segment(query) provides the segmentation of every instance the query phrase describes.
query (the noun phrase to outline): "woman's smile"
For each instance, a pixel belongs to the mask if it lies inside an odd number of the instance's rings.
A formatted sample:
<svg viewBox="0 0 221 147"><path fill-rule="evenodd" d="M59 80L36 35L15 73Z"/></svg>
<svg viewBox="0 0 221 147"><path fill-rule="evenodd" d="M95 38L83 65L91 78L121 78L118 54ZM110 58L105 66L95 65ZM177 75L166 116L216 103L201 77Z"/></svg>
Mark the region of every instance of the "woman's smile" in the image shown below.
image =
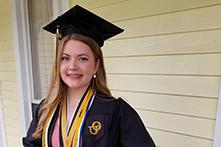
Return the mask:
<svg viewBox="0 0 221 147"><path fill-rule="evenodd" d="M67 74L68 77L74 80L76 79L80 79L83 75L84 74Z"/></svg>

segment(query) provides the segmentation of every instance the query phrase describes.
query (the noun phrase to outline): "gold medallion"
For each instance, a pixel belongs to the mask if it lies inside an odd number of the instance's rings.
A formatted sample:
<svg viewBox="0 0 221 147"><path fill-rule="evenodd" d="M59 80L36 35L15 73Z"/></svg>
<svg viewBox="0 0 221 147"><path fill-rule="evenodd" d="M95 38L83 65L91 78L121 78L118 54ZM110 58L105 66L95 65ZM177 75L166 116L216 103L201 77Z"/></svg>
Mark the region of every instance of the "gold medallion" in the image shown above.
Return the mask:
<svg viewBox="0 0 221 147"><path fill-rule="evenodd" d="M94 121L91 126L88 126L89 130L89 132L93 135L97 135L101 129L102 127L101 123L98 121Z"/></svg>

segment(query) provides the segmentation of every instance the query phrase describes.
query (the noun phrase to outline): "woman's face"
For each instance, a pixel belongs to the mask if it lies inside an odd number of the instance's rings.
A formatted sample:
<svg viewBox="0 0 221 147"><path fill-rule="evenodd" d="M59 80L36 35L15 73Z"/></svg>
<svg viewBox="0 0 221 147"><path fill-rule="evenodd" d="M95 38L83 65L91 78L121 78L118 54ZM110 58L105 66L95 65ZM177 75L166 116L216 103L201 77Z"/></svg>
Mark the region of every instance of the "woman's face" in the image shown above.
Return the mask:
<svg viewBox="0 0 221 147"><path fill-rule="evenodd" d="M96 72L100 62L96 62L94 56L90 47L86 44L80 41L71 39L73 40L69 40L64 44L63 51L61 57L60 74L61 78L66 85L70 88L76 90L84 89L88 87L93 76Z"/></svg>

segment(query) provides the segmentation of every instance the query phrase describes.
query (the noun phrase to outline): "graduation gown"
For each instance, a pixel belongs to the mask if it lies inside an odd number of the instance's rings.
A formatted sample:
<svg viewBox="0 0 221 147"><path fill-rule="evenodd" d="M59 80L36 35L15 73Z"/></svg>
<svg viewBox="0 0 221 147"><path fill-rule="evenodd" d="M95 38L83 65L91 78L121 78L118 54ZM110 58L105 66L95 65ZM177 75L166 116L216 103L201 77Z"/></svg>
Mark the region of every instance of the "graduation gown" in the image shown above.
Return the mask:
<svg viewBox="0 0 221 147"><path fill-rule="evenodd" d="M84 125L82 137L82 147L156 147L151 137L147 131L142 121L134 109L121 98L116 99L112 97L108 97L97 93L95 97L94 101L89 112ZM24 147L42 147L42 139L40 138L36 139L32 137L32 135L36 128L38 123L39 117L39 110L42 105L39 105L36 110L35 114L31 123L26 137L23 138L23 143ZM52 135L53 131L55 122L56 122L56 117L52 122L52 124L49 130L49 139ZM93 125L96 121L100 123L100 127L97 131L95 127L93 130ZM51 146L51 142L49 142L49 146Z"/></svg>

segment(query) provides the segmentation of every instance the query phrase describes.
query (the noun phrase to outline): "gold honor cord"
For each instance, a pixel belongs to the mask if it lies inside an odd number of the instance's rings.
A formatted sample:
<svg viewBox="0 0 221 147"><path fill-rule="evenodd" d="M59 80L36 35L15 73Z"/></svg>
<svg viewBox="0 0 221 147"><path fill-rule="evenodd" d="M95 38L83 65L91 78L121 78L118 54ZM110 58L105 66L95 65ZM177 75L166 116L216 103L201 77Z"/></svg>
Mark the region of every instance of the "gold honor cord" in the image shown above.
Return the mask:
<svg viewBox="0 0 221 147"><path fill-rule="evenodd" d="M90 100L93 95L94 92L92 88L90 88L87 92L79 108L75 117L72 125L71 124L70 132L68 133L66 132L67 128L66 130L67 125L66 110L67 107L66 100L64 102L62 106L61 121L61 130L62 138L64 146L65 147L77 147L77 144L80 143L78 139L78 136L80 132L80 126L83 120L85 115L86 115L87 108L89 104Z"/></svg>

